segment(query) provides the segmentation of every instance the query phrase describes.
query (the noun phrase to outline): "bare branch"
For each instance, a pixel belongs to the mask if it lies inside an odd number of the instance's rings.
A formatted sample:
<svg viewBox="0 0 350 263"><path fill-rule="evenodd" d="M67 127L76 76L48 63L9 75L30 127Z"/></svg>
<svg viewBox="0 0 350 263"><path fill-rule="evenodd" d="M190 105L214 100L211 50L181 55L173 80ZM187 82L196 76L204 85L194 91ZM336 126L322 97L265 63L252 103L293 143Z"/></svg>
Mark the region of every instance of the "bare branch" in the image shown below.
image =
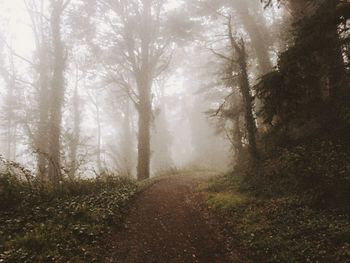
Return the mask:
<svg viewBox="0 0 350 263"><path fill-rule="evenodd" d="M210 48L209 50L214 54L219 57L228 61L232 62L233 60L230 58L222 54L215 51L214 49Z"/></svg>
<svg viewBox="0 0 350 263"><path fill-rule="evenodd" d="M5 44L7 48L11 53L14 56L18 58L19 58L25 62L29 64L33 67L35 68L37 65L33 63L33 62L26 58L16 53L15 51L8 43L4 37L0 35L0 41L1 41Z"/></svg>

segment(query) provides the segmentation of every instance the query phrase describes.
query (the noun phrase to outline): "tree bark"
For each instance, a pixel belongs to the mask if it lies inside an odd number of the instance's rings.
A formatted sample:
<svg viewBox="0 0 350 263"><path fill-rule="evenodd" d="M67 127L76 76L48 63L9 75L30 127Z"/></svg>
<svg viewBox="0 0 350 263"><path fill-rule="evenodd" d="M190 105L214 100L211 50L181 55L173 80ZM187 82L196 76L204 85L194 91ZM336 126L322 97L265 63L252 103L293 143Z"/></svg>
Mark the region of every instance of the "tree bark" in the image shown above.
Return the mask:
<svg viewBox="0 0 350 263"><path fill-rule="evenodd" d="M34 68L37 72L38 76L38 95L37 99L38 121L35 128L35 132L32 137L33 143L33 147L36 153L37 169L38 178L42 181L47 181L48 177L47 171L48 157L48 135L49 109L50 101L48 98L49 90L50 92L49 85L50 55L50 48L49 37L46 32L46 23L44 11L46 5L43 0L30 2L30 4L26 2L26 6L32 25L32 31L35 41L36 49L36 53L38 57L38 65ZM30 131L29 126L27 126L27 130Z"/></svg>
<svg viewBox="0 0 350 263"><path fill-rule="evenodd" d="M135 159L134 152L134 144L132 128L132 120L130 110L130 103L129 99L126 99L124 106L124 115L123 124L122 145L122 151L124 160L123 165L124 165L123 169L124 173L128 176L131 176L133 171L133 164Z"/></svg>
<svg viewBox="0 0 350 263"><path fill-rule="evenodd" d="M39 121L37 135L36 144L37 156L37 163L38 175L41 180L45 181L47 177L47 165L48 143L48 120L49 116L48 112L49 106L49 100L47 99L47 95L49 91L48 84L49 86L48 74L47 69L48 71L49 64L47 60L48 53L48 49L43 36L42 35L41 47L40 45L39 56L40 56L39 60L40 65L39 66L39 83L40 87L39 94L39 106L38 104L39 112Z"/></svg>
<svg viewBox="0 0 350 263"><path fill-rule="evenodd" d="M151 137L150 132L152 116L152 103L151 99L152 77L152 69L150 59L150 44L151 22L151 0L143 0L143 25L141 35L141 56L142 62L140 71L137 78L137 82L139 94L139 106L138 110L139 114L138 141L138 155L137 176L138 180L144 180L150 178L150 166L151 154L150 145Z"/></svg>
<svg viewBox="0 0 350 263"><path fill-rule="evenodd" d="M151 138L150 134L150 130L152 113L152 109L150 96L151 88L148 80L145 79L140 91L139 119L138 126L138 155L137 176L138 180L144 180L150 178L150 162L151 158L150 143Z"/></svg>
<svg viewBox="0 0 350 263"><path fill-rule="evenodd" d="M252 158L258 159L258 153L256 143L256 127L252 104L253 104L253 98L251 94L251 89L247 69L247 55L243 39L238 42L234 37L232 31L231 18L228 23L228 35L232 49L234 52L233 61L237 61L239 68L239 88L243 98L244 109L245 115L245 122L247 134L249 152Z"/></svg>
<svg viewBox="0 0 350 263"><path fill-rule="evenodd" d="M61 37L61 17L63 10L63 0L52 0L52 14L51 19L52 41L54 57L54 64L51 88L51 95L50 97L51 101L49 131L49 178L54 185L57 185L62 178L61 169L61 161L60 154L61 144L60 140L61 132L62 110L64 99L64 77L65 63L64 46Z"/></svg>
<svg viewBox="0 0 350 263"><path fill-rule="evenodd" d="M258 153L256 143L256 136L255 138L256 130L256 126L252 108L253 98L251 94L247 71L246 57L246 53L243 41L242 40L241 50L238 52L240 53L239 58L239 63L241 71L240 84L240 89L243 97L243 101L245 110L245 121L248 139L249 144L248 145L250 154L254 159L258 159Z"/></svg>
<svg viewBox="0 0 350 263"><path fill-rule="evenodd" d="M243 146L242 145L242 135L240 126L240 116L238 113L233 120L233 137L234 143L235 153L240 154L242 151Z"/></svg>
<svg viewBox="0 0 350 263"><path fill-rule="evenodd" d="M255 52L259 67L259 71L260 75L264 75L271 71L272 65L269 54L269 46L267 38L263 33L267 33L266 27L264 23L263 19L259 13L255 12L254 15L250 14L248 4L246 1L244 1L237 5L237 10L241 21L251 40L252 46Z"/></svg>
<svg viewBox="0 0 350 263"><path fill-rule="evenodd" d="M101 173L102 173L102 166L101 149L101 142L102 138L101 121L100 110L99 105L97 100L95 105L96 109L96 113L97 129L97 164L98 172Z"/></svg>
<svg viewBox="0 0 350 263"><path fill-rule="evenodd" d="M78 73L76 75L76 81L73 98L73 132L72 139L70 143L70 159L69 176L72 180L75 177L78 167L77 155L80 138L80 129L81 117L80 106L79 89L78 91L79 86Z"/></svg>
<svg viewBox="0 0 350 263"><path fill-rule="evenodd" d="M14 121L15 114L14 110L15 104L14 106L15 100L16 78L15 65L14 67L13 55L11 52L9 55L9 69L7 69L1 65L0 68L0 76L2 76L6 86L6 95L4 103L5 103L3 110L4 112L4 117L6 121L6 126L3 128L6 129L5 134L6 145L5 154L5 158L9 160L15 160L15 156L16 154L14 150L15 149L14 140L16 136L16 125ZM6 64L5 63L0 57L0 63Z"/></svg>
<svg viewBox="0 0 350 263"><path fill-rule="evenodd" d="M269 41L267 37L268 33L264 22L264 18L255 10L254 14L250 12L249 7L247 1L241 1L236 4L237 13L245 29L249 36L253 50L257 59L258 67L258 73L262 76L268 73L272 70L272 64L269 53ZM260 99L255 99L255 111L260 112L263 107L263 103ZM258 126L261 131L266 128L263 119L258 117L257 120ZM252 8L256 8L256 6Z"/></svg>

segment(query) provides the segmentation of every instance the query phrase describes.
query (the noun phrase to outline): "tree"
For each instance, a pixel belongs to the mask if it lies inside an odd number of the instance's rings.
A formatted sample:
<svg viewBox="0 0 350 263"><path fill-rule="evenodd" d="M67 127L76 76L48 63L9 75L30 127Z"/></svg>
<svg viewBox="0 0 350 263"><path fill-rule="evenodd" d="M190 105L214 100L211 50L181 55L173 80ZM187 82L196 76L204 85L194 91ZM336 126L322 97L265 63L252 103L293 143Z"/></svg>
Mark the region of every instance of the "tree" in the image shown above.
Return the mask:
<svg viewBox="0 0 350 263"><path fill-rule="evenodd" d="M253 111L253 98L251 92L251 87L249 82L247 62L248 58L244 40L242 39L237 39L233 34L232 25L232 21L231 17L227 17L227 38L228 38L231 51L231 55L229 57L218 53L214 51L215 54L225 60L229 65L228 70L228 74L227 78L229 87L234 87L237 85L241 94L243 102L243 109L245 121L245 126L247 135L248 147L251 158L258 159L258 153L256 143L256 126ZM240 134L239 129L239 117L233 117L235 123L237 131L233 133L235 138ZM239 116L239 108L237 113L234 112L231 114ZM237 148L240 149L239 143Z"/></svg>
<svg viewBox="0 0 350 263"><path fill-rule="evenodd" d="M153 153L152 164L152 170L157 171L165 170L170 168L174 165L172 160L171 151L172 137L169 130L168 125L166 101L165 88L166 82L166 78L157 81L157 87L156 100L155 104L157 104L155 112L154 111L153 130L152 149Z"/></svg>
<svg viewBox="0 0 350 263"><path fill-rule="evenodd" d="M270 39L268 39L268 31L265 23L264 18L261 14L257 9L260 6L254 5L252 7L252 2L245 1L240 0L235 2L233 6L245 30L249 36L254 54L257 59L258 65L258 73L260 77L268 73L272 70L272 64L269 53L270 47ZM258 112L262 109L262 101L256 98L255 101L255 111ZM262 119L258 117L257 120L259 128L263 128L264 124Z"/></svg>
<svg viewBox="0 0 350 263"><path fill-rule="evenodd" d="M0 39L0 76L4 81L6 89L6 95L4 101L4 107L2 113L2 118L6 123L4 127L5 138L6 144L6 152L5 157L9 160L15 161L16 157L16 146L17 128L17 124L18 120L16 117L16 106L18 106L15 99L17 86L16 79L16 75L17 75L14 62L14 57L11 46L7 46L8 51L8 59L6 59L5 53L1 52L3 47L7 45L6 41L4 39Z"/></svg>
<svg viewBox="0 0 350 263"><path fill-rule="evenodd" d="M98 91L95 90L93 95L88 89L87 93L88 92L89 99L92 104L94 108L94 113L96 121L97 127L97 142L96 157L98 173L102 173L103 172L102 161L102 129L101 110L101 106L99 98Z"/></svg>
<svg viewBox="0 0 350 263"><path fill-rule="evenodd" d="M49 178L54 185L57 185L62 178L61 170L60 149L61 151L60 142L61 130L62 110L64 99L65 82L64 77L66 58L64 44L62 40L61 24L62 14L71 0L67 0L65 3L63 0L51 0L51 6L52 10L51 17L52 43L54 60L53 63L53 72L51 82L50 103L50 107L49 114L50 112L49 129L49 148L48 152L49 158L49 167L48 174Z"/></svg>
<svg viewBox="0 0 350 263"><path fill-rule="evenodd" d="M232 17L232 22L236 23L238 27L242 27L247 36L244 37L245 45L249 47L249 59L254 61L251 65L257 64L257 67L250 66L249 70L254 73L254 81L259 79L262 76L268 73L272 70L273 66L271 61L270 50L273 44L273 42L264 17L262 7L259 2L240 0L221 0L214 3L211 1L199 1L202 9L207 9L210 15L218 14L220 18L224 14L230 14ZM253 101L254 105L254 111L259 112L263 106L262 101L255 97ZM258 115L257 119L258 127L260 131L266 130L265 129L263 121Z"/></svg>
<svg viewBox="0 0 350 263"><path fill-rule="evenodd" d="M111 25L112 29L116 34L114 40L116 44L113 48L115 63L124 70L116 73L118 81L127 79L129 74L133 79L136 89L130 85L128 93L133 101L138 112L138 154L137 177L140 181L149 178L150 174L151 144L151 126L153 110L152 109L152 88L154 80L158 75L162 73L169 63L168 51L172 39L163 34L166 29L165 25L164 10L164 1L147 0L137 1L128 1L124 0L120 1L102 0L103 10L108 13L105 17ZM114 18L111 19L108 12L112 12Z"/></svg>
<svg viewBox="0 0 350 263"><path fill-rule="evenodd" d="M50 40L51 35L49 31L49 25L46 20L46 10L47 6L44 1L24 1L28 13L30 17L32 31L35 41L35 56L32 65L35 74L34 78L39 78L33 82L37 85L37 101L38 121L34 128L34 131L28 131L34 135L33 142L33 148L37 155L37 170L39 178L43 181L47 181L48 149L48 139L49 105L49 101L47 98L50 88L49 87L49 78L51 66L50 51L51 51Z"/></svg>
<svg viewBox="0 0 350 263"><path fill-rule="evenodd" d="M81 111L81 101L79 93L79 86L81 78L79 75L79 69L77 64L76 66L76 70L74 90L72 101L73 109L72 108L73 118L73 129L72 133L70 137L69 146L69 169L68 173L70 178L74 178L79 167L78 154L78 148L80 143L81 135L81 126L80 128L82 116Z"/></svg>
<svg viewBox="0 0 350 263"><path fill-rule="evenodd" d="M349 17L349 4L341 5L339 1L324 1L316 2L310 1L308 6L307 13L295 18L293 45L286 51L280 54L277 70L263 77L261 83L257 86L258 96L264 101L263 114L266 123L270 123L273 128L274 142L278 144L290 144L298 140L318 134L322 131L331 130L336 126L346 125L350 94L346 71L342 42L344 41L338 31L341 26ZM350 31L345 25L344 30ZM300 61L300 57L305 58Z"/></svg>
<svg viewBox="0 0 350 263"><path fill-rule="evenodd" d="M121 103L123 119L122 122L122 129L120 137L120 142L121 140L120 146L121 154L120 152L121 158L120 168L126 175L131 176L132 174L134 161L136 160L136 156L134 148L135 148L135 141L134 136L135 136L133 124L132 111L132 106L130 100L127 96Z"/></svg>
<svg viewBox="0 0 350 263"><path fill-rule="evenodd" d="M245 30L248 34L251 41L251 44L258 62L259 68L258 72L261 76L271 71L272 65L270 58L269 52L270 46L270 39L268 39L268 30L266 27L266 23L261 13L257 10L260 6L255 5L251 2L245 1L240 0L235 2L232 7L236 10L237 15L243 26Z"/></svg>

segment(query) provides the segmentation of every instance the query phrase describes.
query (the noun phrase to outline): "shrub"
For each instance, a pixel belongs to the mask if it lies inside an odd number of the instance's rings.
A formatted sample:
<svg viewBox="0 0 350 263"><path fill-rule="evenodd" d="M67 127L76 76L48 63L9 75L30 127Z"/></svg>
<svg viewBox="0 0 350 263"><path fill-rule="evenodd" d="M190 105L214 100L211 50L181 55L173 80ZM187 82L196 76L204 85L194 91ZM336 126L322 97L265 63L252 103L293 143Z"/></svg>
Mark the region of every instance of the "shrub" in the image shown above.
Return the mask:
<svg viewBox="0 0 350 263"><path fill-rule="evenodd" d="M350 197L350 155L340 146L328 141L314 142L294 147L290 149L281 149L279 156L265 160L259 169L249 169L246 167L240 168L240 173L244 178L242 186L244 188L266 196L289 194L301 195L313 204L320 206L335 205L345 206Z"/></svg>
<svg viewBox="0 0 350 263"><path fill-rule="evenodd" d="M0 199L1 203L0 214L0 262L92 262L97 261L102 262L108 245L103 240L112 227L121 223L124 208L137 189L136 183L131 179L114 176L107 176L103 178L85 180L67 181L62 182L59 189L54 189L35 181L30 184L17 179L13 176L4 173L0 178Z"/></svg>

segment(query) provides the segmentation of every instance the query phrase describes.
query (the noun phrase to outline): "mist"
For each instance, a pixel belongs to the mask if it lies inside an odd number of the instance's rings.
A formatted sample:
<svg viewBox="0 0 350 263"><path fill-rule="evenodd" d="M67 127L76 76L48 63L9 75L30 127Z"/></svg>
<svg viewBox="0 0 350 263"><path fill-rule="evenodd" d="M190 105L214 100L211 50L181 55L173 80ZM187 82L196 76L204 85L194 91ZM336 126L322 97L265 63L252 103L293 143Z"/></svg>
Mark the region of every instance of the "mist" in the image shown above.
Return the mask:
<svg viewBox="0 0 350 263"><path fill-rule="evenodd" d="M92 176L103 171L117 171L136 177L139 128L137 102L140 92L137 84L143 76L137 76L132 59L141 60L142 25L133 20L140 18L125 6L120 10L122 3L103 2L71 1L64 3L57 2L59 12L59 42L55 48L53 32L54 6L50 1L2 1L2 15L1 41L2 55L2 104L3 112L2 155L8 160L18 162L36 172L50 165L43 159L53 158L62 171L73 169L69 174L76 176ZM207 29L201 25L196 14L183 20L181 14L186 7L184 2L171 1L154 4L150 9L160 15L159 21L154 21L157 32L152 33L149 45L155 62L150 63L148 86L149 122L146 126L149 130L150 149L145 151L150 155L150 174L154 175L162 171L189 166L223 171L230 167L231 151L224 136L218 132L214 122L206 112L212 102L201 91L201 86L206 84L199 78L206 70L204 65L211 54L201 39ZM55 154L49 153L50 143L50 125L58 126L56 137ZM60 67L60 83L53 83L56 67ZM130 16L127 24L119 25L119 15ZM60 114L51 113L51 105ZM63 58L55 57L55 52L60 54ZM135 52L134 58L130 58L130 52ZM6 78L12 78L12 82L8 84ZM123 14L117 12L132 12Z"/></svg>
<svg viewBox="0 0 350 263"><path fill-rule="evenodd" d="M347 262L349 254L349 235L350 143L349 16L350 6L347 0L0 0L0 262Z"/></svg>

